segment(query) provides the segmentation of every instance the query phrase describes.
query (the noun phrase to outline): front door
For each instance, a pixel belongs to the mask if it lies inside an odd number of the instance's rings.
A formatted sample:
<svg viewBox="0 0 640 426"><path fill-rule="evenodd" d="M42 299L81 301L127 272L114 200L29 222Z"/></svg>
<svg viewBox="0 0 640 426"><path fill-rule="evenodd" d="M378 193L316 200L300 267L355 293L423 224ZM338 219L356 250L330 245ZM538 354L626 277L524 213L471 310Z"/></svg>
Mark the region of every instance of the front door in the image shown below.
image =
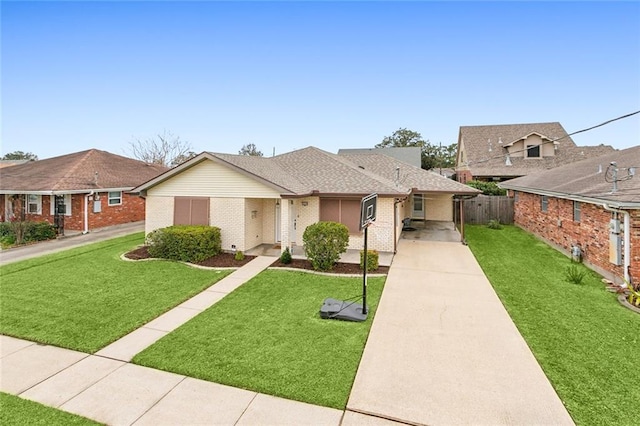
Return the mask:
<svg viewBox="0 0 640 426"><path fill-rule="evenodd" d="M424 211L424 201L423 194L414 194L412 200L412 219L424 220L425 216Z"/></svg>

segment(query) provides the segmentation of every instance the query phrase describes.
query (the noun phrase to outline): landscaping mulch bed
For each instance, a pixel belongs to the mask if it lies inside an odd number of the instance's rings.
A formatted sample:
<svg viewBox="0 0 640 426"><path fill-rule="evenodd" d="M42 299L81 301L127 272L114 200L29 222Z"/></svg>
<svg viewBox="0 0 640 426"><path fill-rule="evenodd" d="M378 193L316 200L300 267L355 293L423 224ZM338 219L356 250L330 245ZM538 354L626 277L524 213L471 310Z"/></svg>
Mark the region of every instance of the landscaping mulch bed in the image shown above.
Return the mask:
<svg viewBox="0 0 640 426"><path fill-rule="evenodd" d="M227 267L241 267L255 258L255 256L249 256L245 255L244 259L240 261L234 258L234 254L228 253L222 253L218 255L204 260L195 264L208 267L216 267L220 268ZM148 246L142 246L125 254L125 257L129 259L136 260L148 259L152 258L148 251Z"/></svg>
<svg viewBox="0 0 640 426"><path fill-rule="evenodd" d="M247 256L241 261L235 260L234 255L230 253L222 253L198 263L197 264L201 266L214 267L238 267L242 266L255 258L255 256ZM314 270L310 261L303 259L292 259L291 263L285 264L278 259L270 266L275 267ZM342 274L362 274L362 270L359 265L355 264L337 263L329 273ZM148 250L148 246L142 246L125 254L126 258L134 260L151 259ZM375 274L388 274L389 267L379 265L378 269L368 272Z"/></svg>
<svg viewBox="0 0 640 426"><path fill-rule="evenodd" d="M362 274L362 270L358 264L336 263L331 271L327 271L328 273L345 274ZM270 266L274 267L291 268L313 270L311 262L305 259L292 259L291 263L285 264L278 260ZM378 269L369 271L369 273L380 274L387 274L389 269L387 266L379 266Z"/></svg>

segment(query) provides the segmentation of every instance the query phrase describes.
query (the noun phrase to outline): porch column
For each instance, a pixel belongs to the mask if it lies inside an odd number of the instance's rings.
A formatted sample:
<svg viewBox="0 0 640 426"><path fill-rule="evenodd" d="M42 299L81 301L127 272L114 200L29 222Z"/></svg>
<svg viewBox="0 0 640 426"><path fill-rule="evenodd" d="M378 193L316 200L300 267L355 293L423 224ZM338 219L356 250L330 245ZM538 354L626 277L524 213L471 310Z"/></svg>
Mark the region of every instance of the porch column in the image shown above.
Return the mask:
<svg viewBox="0 0 640 426"><path fill-rule="evenodd" d="M290 209L289 205L292 200L286 199L282 199L280 209L280 225L281 247L281 253L288 247L290 251L292 250L289 232L290 224Z"/></svg>

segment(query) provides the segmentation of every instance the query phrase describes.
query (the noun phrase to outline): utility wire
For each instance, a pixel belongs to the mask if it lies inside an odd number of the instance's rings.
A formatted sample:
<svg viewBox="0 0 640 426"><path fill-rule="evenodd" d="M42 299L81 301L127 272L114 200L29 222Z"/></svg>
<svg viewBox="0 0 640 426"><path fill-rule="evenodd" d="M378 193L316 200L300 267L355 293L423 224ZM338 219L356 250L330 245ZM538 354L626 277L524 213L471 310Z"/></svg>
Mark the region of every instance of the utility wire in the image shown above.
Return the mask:
<svg viewBox="0 0 640 426"><path fill-rule="evenodd" d="M591 127L579 130L568 134L564 136L543 142L539 146L547 144L556 142L574 135L585 132L604 126L613 122L627 118L635 115L640 114L640 110L630 113L608 120L604 122ZM499 159L504 158L505 154L500 154L486 159L466 163L466 165L470 165L482 163L490 161L494 159ZM508 152L505 155L510 156L510 155L527 151L526 147L525 149Z"/></svg>

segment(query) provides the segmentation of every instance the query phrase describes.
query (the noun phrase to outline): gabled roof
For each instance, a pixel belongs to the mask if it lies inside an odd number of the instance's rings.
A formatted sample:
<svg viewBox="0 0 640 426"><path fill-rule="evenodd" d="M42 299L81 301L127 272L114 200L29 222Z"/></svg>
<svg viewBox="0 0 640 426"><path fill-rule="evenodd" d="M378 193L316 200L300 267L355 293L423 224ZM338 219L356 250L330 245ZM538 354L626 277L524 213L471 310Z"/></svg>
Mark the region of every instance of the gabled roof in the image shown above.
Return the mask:
<svg viewBox="0 0 640 426"><path fill-rule="evenodd" d="M627 149L613 152L600 156L576 162L547 171L543 171L507 181L500 184L503 188L595 203L608 203L613 207L631 207L640 208L640 145ZM617 191L613 192L612 171L611 162L616 162L618 169ZM637 175L627 179L631 167L638 167Z"/></svg>
<svg viewBox="0 0 640 426"><path fill-rule="evenodd" d="M151 164L96 149L83 151L65 155L26 163L0 169L0 193L48 193L83 192L106 189L129 190L167 170L166 167Z"/></svg>
<svg viewBox="0 0 640 426"><path fill-rule="evenodd" d="M312 147L301 149L269 158L204 152L175 168L135 188L136 191L144 191L201 162L208 160L217 162L266 184L280 191L282 196L334 195L338 196L351 195L366 195L375 192L382 196L405 196L414 188L424 191L446 192L460 194L478 194L475 189L384 155L377 154L357 155L337 155ZM396 167L403 173L399 182L396 178Z"/></svg>
<svg viewBox="0 0 640 426"><path fill-rule="evenodd" d="M466 157L466 164L457 164L458 169L468 168L473 176L502 177L512 177L523 176L541 170L546 170L592 157L606 154L615 151L612 147L607 145L578 147L558 121L548 123L534 123L501 125L461 126L459 131L458 148L464 146ZM506 165L507 147L534 134L539 135L545 143L553 143L557 148L552 156L535 159L528 159L523 157L509 156L511 165Z"/></svg>

